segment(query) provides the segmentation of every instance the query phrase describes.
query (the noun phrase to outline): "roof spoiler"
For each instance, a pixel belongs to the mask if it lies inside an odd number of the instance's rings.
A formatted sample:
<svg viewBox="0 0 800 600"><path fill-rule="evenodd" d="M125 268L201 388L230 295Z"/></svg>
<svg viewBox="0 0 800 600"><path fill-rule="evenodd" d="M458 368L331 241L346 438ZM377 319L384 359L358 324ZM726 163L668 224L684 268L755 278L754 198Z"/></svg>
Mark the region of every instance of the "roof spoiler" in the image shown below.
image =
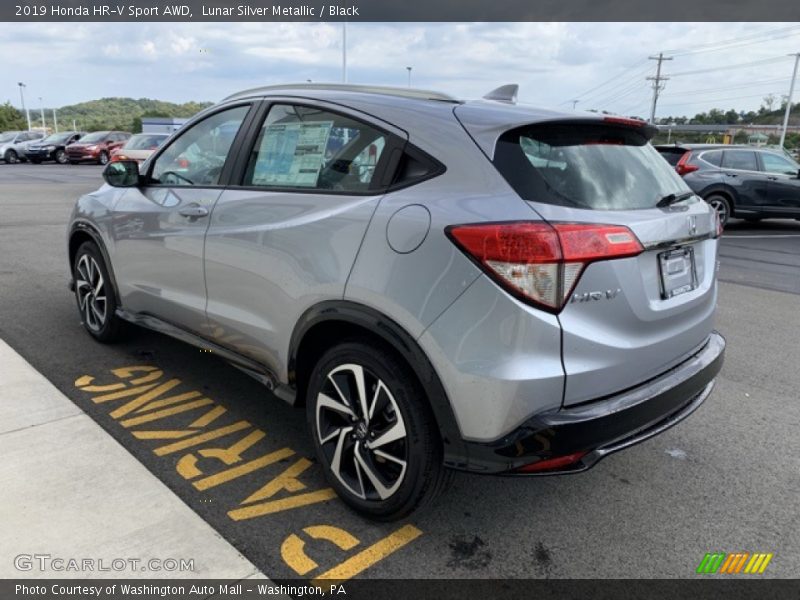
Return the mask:
<svg viewBox="0 0 800 600"><path fill-rule="evenodd" d="M511 104L516 104L519 87L519 84L506 84L495 89L483 96L483 99L488 100L508 103Z"/></svg>

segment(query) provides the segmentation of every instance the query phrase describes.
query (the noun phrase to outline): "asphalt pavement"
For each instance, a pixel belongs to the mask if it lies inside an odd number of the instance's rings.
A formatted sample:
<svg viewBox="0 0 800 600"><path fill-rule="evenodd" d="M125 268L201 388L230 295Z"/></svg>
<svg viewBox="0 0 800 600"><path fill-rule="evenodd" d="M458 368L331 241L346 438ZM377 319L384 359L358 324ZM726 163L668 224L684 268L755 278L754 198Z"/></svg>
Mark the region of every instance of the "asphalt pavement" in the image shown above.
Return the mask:
<svg viewBox="0 0 800 600"><path fill-rule="evenodd" d="M691 577L706 552L770 552L775 554L763 577L796 577L800 563L800 529L797 522L797 499L800 495L800 343L796 340L800 325L800 223L791 220L748 224L732 221L722 243L718 327L728 340L727 358L715 391L698 413L664 434L604 460L589 472L574 476L529 479L457 475L451 489L429 509L398 523L375 524L355 515L329 492L307 437L304 414L271 396L264 387L212 355L153 332L137 331L127 341L107 347L94 342L82 329L72 295L67 288L66 225L75 198L101 184L98 166L0 165L0 336L270 579L312 579L331 572L346 578L491 578L546 577L562 578ZM178 398L195 400L196 410L172 413ZM108 467L124 479L128 474L109 457Z"/></svg>

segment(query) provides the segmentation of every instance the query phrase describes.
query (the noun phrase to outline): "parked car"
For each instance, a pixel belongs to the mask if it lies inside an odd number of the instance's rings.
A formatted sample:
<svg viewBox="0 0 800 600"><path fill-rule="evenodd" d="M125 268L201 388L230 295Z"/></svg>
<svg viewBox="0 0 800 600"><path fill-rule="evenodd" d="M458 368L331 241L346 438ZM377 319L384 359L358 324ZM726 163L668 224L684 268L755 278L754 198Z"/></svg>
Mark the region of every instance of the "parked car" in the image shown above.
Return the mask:
<svg viewBox="0 0 800 600"><path fill-rule="evenodd" d="M68 258L77 307L86 331L99 342L115 341L132 322L210 350L266 384L281 399L304 406L316 455L331 486L349 506L375 519L398 519L431 499L446 484L448 469L517 475L570 474L588 469L605 456L654 436L686 418L708 398L723 360L725 341L713 328L717 289L715 267L720 229L714 210L696 196L648 142L656 130L642 121L592 114L558 113L514 104L515 86L499 88L480 101L467 102L424 90L312 84L261 88L236 94L191 119L144 164L123 160L106 166L104 187L77 200L68 228ZM338 148L326 159L332 139Z"/></svg>
<svg viewBox="0 0 800 600"><path fill-rule="evenodd" d="M44 137L44 133L33 131L9 131L0 133L0 157L8 164L13 164L21 161L25 162L25 152L28 145L38 141Z"/></svg>
<svg viewBox="0 0 800 600"><path fill-rule="evenodd" d="M66 147L66 152L69 162L74 165L83 162L91 161L102 165L107 164L113 151L123 146L132 135L126 132L112 131L100 131L86 134L77 142Z"/></svg>
<svg viewBox="0 0 800 600"><path fill-rule="evenodd" d="M766 218L800 218L800 165L784 152L748 146L696 144L658 145L658 150L684 179L691 189L702 197L718 211L723 227L732 216L754 221Z"/></svg>
<svg viewBox="0 0 800 600"><path fill-rule="evenodd" d="M82 136L86 135L85 132L81 132L67 131L53 134L45 138L32 143L28 145L25 151L25 155L26 159L33 163L37 164L47 161L53 161L61 164L65 164L69 161L66 154L66 146L79 140Z"/></svg>
<svg viewBox="0 0 800 600"><path fill-rule="evenodd" d="M135 160L141 163L151 156L169 136L169 134L159 133L142 133L132 135L123 146L113 151L111 155L111 162L116 162L122 160Z"/></svg>

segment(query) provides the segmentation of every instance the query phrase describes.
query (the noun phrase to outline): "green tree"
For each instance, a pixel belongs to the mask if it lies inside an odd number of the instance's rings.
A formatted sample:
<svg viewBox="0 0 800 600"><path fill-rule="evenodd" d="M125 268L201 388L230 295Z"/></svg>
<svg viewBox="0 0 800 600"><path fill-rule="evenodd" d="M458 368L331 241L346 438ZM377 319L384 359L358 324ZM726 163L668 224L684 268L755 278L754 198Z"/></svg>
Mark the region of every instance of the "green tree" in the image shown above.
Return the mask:
<svg viewBox="0 0 800 600"><path fill-rule="evenodd" d="M0 106L0 131L19 130L23 130L27 129L27 122L23 113L14 107L8 102Z"/></svg>

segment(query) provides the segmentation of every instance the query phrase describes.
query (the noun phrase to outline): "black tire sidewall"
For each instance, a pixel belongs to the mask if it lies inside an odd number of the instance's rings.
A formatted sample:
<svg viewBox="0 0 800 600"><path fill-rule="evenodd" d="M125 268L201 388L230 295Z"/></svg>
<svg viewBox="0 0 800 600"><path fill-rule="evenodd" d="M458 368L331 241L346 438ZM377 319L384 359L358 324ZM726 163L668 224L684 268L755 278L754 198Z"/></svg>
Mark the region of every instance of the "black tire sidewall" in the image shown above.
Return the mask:
<svg viewBox="0 0 800 600"><path fill-rule="evenodd" d="M99 341L107 342L115 340L119 335L120 319L115 315L118 304L113 286L102 254L95 243L86 241L81 245L75 255L72 267L73 273L73 281L77 281L77 266L80 259L83 255L88 255L94 259L100 270L104 280L107 303L106 319L102 327L96 331L92 330L84 321L84 316L79 304L77 286L74 293L76 304L84 327L87 332Z"/></svg>
<svg viewBox="0 0 800 600"><path fill-rule="evenodd" d="M317 363L309 379L306 399L307 419L317 459L322 466L327 480L344 502L360 513L377 520L393 520L411 512L424 499L426 490L435 479L434 475L442 468L441 446L433 417L423 391L406 365L387 349L357 339L343 342L327 351ZM328 373L337 366L350 363L359 364L371 371L384 382L394 397L404 421L407 433L407 469L399 489L389 498L383 501L362 500L345 488L331 471L318 440L316 421L316 398Z"/></svg>
<svg viewBox="0 0 800 600"><path fill-rule="evenodd" d="M5 162L9 164L14 164L19 162L19 158L14 150L8 150L3 157Z"/></svg>

